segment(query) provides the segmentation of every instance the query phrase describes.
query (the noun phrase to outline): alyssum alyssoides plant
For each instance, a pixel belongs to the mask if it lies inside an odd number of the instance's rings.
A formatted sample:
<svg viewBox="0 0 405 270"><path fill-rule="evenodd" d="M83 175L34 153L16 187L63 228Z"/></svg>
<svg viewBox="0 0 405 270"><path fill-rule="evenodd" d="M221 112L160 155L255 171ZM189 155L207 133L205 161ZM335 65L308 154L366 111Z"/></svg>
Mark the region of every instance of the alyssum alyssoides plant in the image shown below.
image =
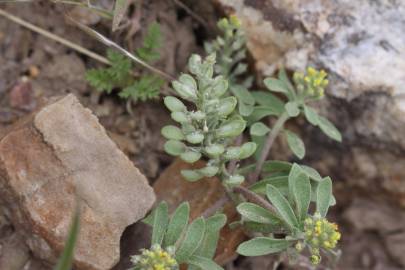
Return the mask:
<svg viewBox="0 0 405 270"><path fill-rule="evenodd" d="M205 269L216 270L223 269L215 263L212 259L214 255L219 237L219 232L226 222L226 216L223 214L217 214L207 218L200 217L189 223L190 206L186 202L181 204L169 218L168 207L166 202L161 202L144 221L146 223L152 226L153 229L150 249L143 249L140 255L132 256L133 270L178 270L181 264L187 265L189 270Z"/></svg>
<svg viewBox="0 0 405 270"><path fill-rule="evenodd" d="M322 254L335 256L339 255L334 249L340 236L336 226L325 218L330 205L335 203L332 193L332 183L330 177L323 178L313 169L307 166L276 161L265 161L262 156L262 165L257 163L237 170L233 173L228 172L226 165L228 161L248 158L256 151L256 144L248 141L240 146L232 146L233 140L244 131L247 122L235 110L238 101L227 90L227 81L223 76L214 76L215 55L210 55L204 60L194 54L189 60L189 70L194 77L188 74L183 74L173 83L173 87L179 96L192 104L189 109L180 99L170 96L165 98L165 104L171 112L172 117L181 127L167 126L162 129L162 133L168 140L165 145L165 149L170 155L178 156L186 162L192 163L204 157L207 161L207 165L200 169L182 171L182 175L189 181L196 181L204 177L218 176L233 200L238 205L237 209L242 217L241 224L247 228L264 235L241 244L237 250L241 255L255 256L286 251L291 259L298 258L300 253L309 251L311 263L316 264L320 262ZM297 116L302 111L310 123L320 127L331 138L340 140L340 134L332 124L309 107L307 103L322 98L324 88L327 84L326 73L309 68L306 74L298 73L294 75L294 86L288 79L285 73L279 74L279 79L267 78L264 83L271 91L283 93L288 100L285 104L281 99L271 94L266 96L267 100L276 101L278 107L271 109L275 113L266 114L277 116L278 120L272 129L255 122L264 117L254 113L247 120L252 121L251 133L256 135L275 137L281 132L286 135L289 145L295 154L301 158L303 145L302 141L284 128L284 123L289 119ZM241 185L248 173L259 168L258 176L265 175L264 179L254 184L248 189ZM311 201L315 203L315 211L310 211ZM264 193L268 200L262 197ZM271 107L272 103L266 103Z"/></svg>
<svg viewBox="0 0 405 270"><path fill-rule="evenodd" d="M226 165L230 160L249 158L256 151L256 143L247 142L240 146L232 146L233 140L243 132L246 126L246 122L235 110L237 99L233 96L226 95L228 90L228 81L222 76L214 76L215 55L210 55L203 61L199 55L192 55L189 61L189 70L194 77L189 74L182 74L172 85L179 96L193 104L194 108L189 111L183 102L174 96L167 96L164 101L174 120L180 124L180 128L172 125L163 127L162 133L168 140L165 145L165 149L170 155L178 156L186 162L193 163L197 161L203 156L209 160L204 168L193 170L183 170L182 174L188 181L196 181L204 177L219 176L229 192L231 187L240 185L244 180L244 176L228 172Z"/></svg>

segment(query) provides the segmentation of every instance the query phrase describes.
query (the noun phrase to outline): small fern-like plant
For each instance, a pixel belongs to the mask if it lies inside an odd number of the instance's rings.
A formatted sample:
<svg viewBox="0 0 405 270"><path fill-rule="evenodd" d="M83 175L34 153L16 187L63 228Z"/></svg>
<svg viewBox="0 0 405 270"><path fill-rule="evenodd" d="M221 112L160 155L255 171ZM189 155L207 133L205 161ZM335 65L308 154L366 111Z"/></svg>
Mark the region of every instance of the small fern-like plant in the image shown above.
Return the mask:
<svg viewBox="0 0 405 270"><path fill-rule="evenodd" d="M111 93L113 89L120 89L119 96L126 99L131 99L136 102L139 101L145 101L158 98L160 93L160 90L164 83L163 79L156 75L141 71L139 78L135 79L132 74L133 67L132 62L128 58L121 54L112 50L107 50L107 57L111 64L111 66L107 68L91 69L86 72L86 78L90 85L102 92ZM140 48L136 49L136 53L139 58L150 63L159 59L160 57L158 50L162 45L162 36L159 24L157 23L152 23L148 28L143 44Z"/></svg>

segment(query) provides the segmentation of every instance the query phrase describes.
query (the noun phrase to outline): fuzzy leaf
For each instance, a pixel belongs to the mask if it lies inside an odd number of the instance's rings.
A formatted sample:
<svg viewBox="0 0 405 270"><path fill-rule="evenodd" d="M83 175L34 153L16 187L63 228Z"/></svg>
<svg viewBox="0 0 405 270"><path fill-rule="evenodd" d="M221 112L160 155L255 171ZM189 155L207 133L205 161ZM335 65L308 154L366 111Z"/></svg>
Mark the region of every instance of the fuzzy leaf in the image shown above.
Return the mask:
<svg viewBox="0 0 405 270"><path fill-rule="evenodd" d="M167 153L174 156L178 156L185 152L186 146L182 142L175 140L170 140L165 143L164 148Z"/></svg>
<svg viewBox="0 0 405 270"><path fill-rule="evenodd" d="M205 225L205 220L202 218L198 218L192 222L189 226L186 233L184 238L177 251L176 252L176 260L180 263L186 262L193 254L199 247L204 237Z"/></svg>
<svg viewBox="0 0 405 270"><path fill-rule="evenodd" d="M216 249L220 234L220 230L225 226L227 218L225 214L217 214L206 219L206 226L205 235L203 240L199 248L194 254L200 256L207 258L213 258L215 254Z"/></svg>
<svg viewBox="0 0 405 270"><path fill-rule="evenodd" d="M200 159L201 157L201 153L197 152L193 150L188 150L184 152L180 155L180 158L184 161L188 163L194 163Z"/></svg>
<svg viewBox="0 0 405 270"><path fill-rule="evenodd" d="M226 97L228 98L221 99L219 102L219 104L216 109L218 115L223 116L227 116L233 112L237 104L237 99L234 97Z"/></svg>
<svg viewBox="0 0 405 270"><path fill-rule="evenodd" d="M271 108L273 110L279 114L280 114L284 111L284 107L285 105L283 101L274 95L268 92L258 91L256 91L251 93L255 100L259 105Z"/></svg>
<svg viewBox="0 0 405 270"><path fill-rule="evenodd" d="M297 227L298 226L298 222L293 210L291 206L287 200L280 192L277 188L271 185L267 185L267 192L266 194L268 198L275 208L277 209L278 213L284 222L291 228Z"/></svg>
<svg viewBox="0 0 405 270"><path fill-rule="evenodd" d="M181 173L183 177L187 180L191 182L197 181L204 177L205 176L195 170L182 170Z"/></svg>
<svg viewBox="0 0 405 270"><path fill-rule="evenodd" d="M182 112L186 110L186 106L184 105L182 101L181 101L177 98L172 96L168 96L164 98L164 103L167 108L172 112Z"/></svg>
<svg viewBox="0 0 405 270"><path fill-rule="evenodd" d="M161 202L154 211L153 225L153 229L151 241L151 244L157 244L161 245L163 241L164 236L166 232L167 226L169 221L168 206L166 202Z"/></svg>
<svg viewBox="0 0 405 270"><path fill-rule="evenodd" d="M246 126L246 122L242 120L234 120L229 122L228 122L223 125L216 131L216 135L221 138L226 137L235 137L241 134L245 128Z"/></svg>
<svg viewBox="0 0 405 270"><path fill-rule="evenodd" d="M300 165L301 169L307 174L309 178L313 180L318 182L322 181L323 178L321 176L316 170L308 166L304 165Z"/></svg>
<svg viewBox="0 0 405 270"><path fill-rule="evenodd" d="M325 134L331 138L339 142L343 141L342 140L342 136L338 129L327 119L325 117L319 116L318 117L318 125L319 127L323 132Z"/></svg>
<svg viewBox="0 0 405 270"><path fill-rule="evenodd" d="M284 82L278 79L274 78L266 78L264 81L265 86L270 90L270 91L283 93L288 95L289 93L288 87L286 86Z"/></svg>
<svg viewBox="0 0 405 270"><path fill-rule="evenodd" d="M291 191L290 191L296 207L298 219L301 221L304 220L307 215L308 210L311 199L311 186L309 178L300 167L296 164L294 164L290 172L289 178L288 180Z"/></svg>
<svg viewBox="0 0 405 270"><path fill-rule="evenodd" d="M191 265L195 266L201 269L217 270L223 270L223 268L221 267L212 260L204 257L198 256L192 256L188 258L187 263Z"/></svg>
<svg viewBox="0 0 405 270"><path fill-rule="evenodd" d="M308 122L315 126L317 126L319 121L319 116L317 112L312 108L306 105L304 105L304 114Z"/></svg>
<svg viewBox="0 0 405 270"><path fill-rule="evenodd" d="M294 117L298 116L300 112L297 102L292 101L285 103L285 109L287 113L290 117Z"/></svg>
<svg viewBox="0 0 405 270"><path fill-rule="evenodd" d="M302 159L305 155L305 146L303 142L298 135L290 131L286 130L285 131L285 132L287 140L289 147L296 156L300 159Z"/></svg>
<svg viewBox="0 0 405 270"><path fill-rule="evenodd" d="M172 217L168 226L167 232L164 239L164 247L173 246L181 236L182 233L186 227L188 223L190 210L190 206L188 202L184 202L176 209Z"/></svg>
<svg viewBox="0 0 405 270"><path fill-rule="evenodd" d="M172 125L168 125L164 127L163 127L161 131L162 134L166 139L171 140L181 140L185 139L185 138L182 132L178 127Z"/></svg>
<svg viewBox="0 0 405 270"><path fill-rule="evenodd" d="M249 157L255 153L257 147L256 143L252 142L245 142L241 147L241 152L239 158L240 159L245 159Z"/></svg>
<svg viewBox="0 0 405 270"><path fill-rule="evenodd" d="M250 128L250 134L254 136L263 136L267 134L270 130L266 125L261 122L256 122L258 123L254 123Z"/></svg>
<svg viewBox="0 0 405 270"><path fill-rule="evenodd" d="M293 242L282 239L276 239L268 237L258 237L251 240L245 242L239 245L237 252L238 253L245 256L261 256L263 255L277 253L287 249Z"/></svg>
<svg viewBox="0 0 405 270"><path fill-rule="evenodd" d="M316 193L316 211L323 217L325 217L328 211L332 196L332 182L330 178L326 176L323 181L319 182L318 185Z"/></svg>
<svg viewBox="0 0 405 270"><path fill-rule="evenodd" d="M245 218L251 221L264 224L276 224L280 222L280 219L275 215L268 210L258 205L252 203L246 202L242 203L237 206L237 211Z"/></svg>

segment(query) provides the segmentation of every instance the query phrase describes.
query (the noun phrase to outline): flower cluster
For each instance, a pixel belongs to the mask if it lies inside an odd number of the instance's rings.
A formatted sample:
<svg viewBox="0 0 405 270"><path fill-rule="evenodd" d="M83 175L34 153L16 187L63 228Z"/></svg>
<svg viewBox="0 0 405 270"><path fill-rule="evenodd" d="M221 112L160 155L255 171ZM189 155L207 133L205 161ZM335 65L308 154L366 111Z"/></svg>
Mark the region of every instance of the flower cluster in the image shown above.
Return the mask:
<svg viewBox="0 0 405 270"><path fill-rule="evenodd" d="M178 265L177 261L173 258L174 256L174 248L169 248L166 250L162 249L160 245L156 244L157 245L153 245L151 249L143 249L141 255L132 256L131 260L134 265L133 270L174 270L178 269Z"/></svg>
<svg viewBox="0 0 405 270"><path fill-rule="evenodd" d="M310 246L311 256L311 262L314 264L318 264L320 261L320 249L322 248L327 250L331 250L335 248L341 236L337 224L329 222L326 218L321 218L318 214L313 217L309 217L304 221L305 225L304 229L305 235L305 242Z"/></svg>
<svg viewBox="0 0 405 270"><path fill-rule="evenodd" d="M323 70L319 71L311 67L307 67L306 74L299 72L295 72L293 78L297 86L297 89L302 92L305 92L306 95L318 98L324 97L324 88L328 85L329 81L326 79L327 73Z"/></svg>

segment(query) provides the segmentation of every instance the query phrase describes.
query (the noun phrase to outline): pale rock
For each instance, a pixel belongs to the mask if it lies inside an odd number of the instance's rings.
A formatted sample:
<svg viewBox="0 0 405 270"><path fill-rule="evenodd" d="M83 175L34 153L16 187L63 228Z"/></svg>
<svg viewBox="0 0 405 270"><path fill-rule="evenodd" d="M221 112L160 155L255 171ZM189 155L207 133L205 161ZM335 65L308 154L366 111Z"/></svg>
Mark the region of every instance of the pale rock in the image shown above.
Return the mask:
<svg viewBox="0 0 405 270"><path fill-rule="evenodd" d="M151 208L155 200L155 195L147 180L123 153L116 146L90 110L84 108L72 94L47 105L19 123L0 140L0 190L2 203L8 207L14 227L26 237L26 242L35 255L53 264L63 249L76 203L79 203L81 210L81 227L74 257L75 269L102 270L110 269L120 258L120 238L125 228L142 218Z"/></svg>

